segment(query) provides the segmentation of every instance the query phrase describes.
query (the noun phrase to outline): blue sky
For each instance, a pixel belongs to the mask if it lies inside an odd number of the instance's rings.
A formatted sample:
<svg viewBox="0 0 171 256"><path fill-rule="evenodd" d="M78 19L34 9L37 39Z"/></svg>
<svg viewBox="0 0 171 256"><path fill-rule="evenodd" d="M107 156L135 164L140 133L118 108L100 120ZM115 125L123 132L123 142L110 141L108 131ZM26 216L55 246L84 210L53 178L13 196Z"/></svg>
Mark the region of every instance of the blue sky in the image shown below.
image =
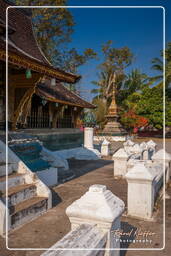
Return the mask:
<svg viewBox="0 0 171 256"><path fill-rule="evenodd" d="M99 59L90 61L85 65L79 68L79 73L83 76L80 84L81 90L89 90L95 87L90 82L97 79L97 65L102 62L101 45L109 40L113 40L115 48L119 47L128 46L134 54L134 62L127 70L128 73L132 68L137 68L151 76L157 74L151 68L151 62L152 58L160 56L160 51L163 46L163 8L135 8L125 9L118 8L88 9L70 9L74 17L75 23L74 32L72 36L72 41L68 47L75 47L80 53L86 48L93 48L99 55ZM171 0L133 0L135 1L127 0L74 0L69 0L69 5L84 6L92 5L107 6L135 6L139 5L144 6L163 6L166 10L166 42L171 40L171 29L169 32L169 28L171 24L171 4ZM87 92L85 96L89 100L91 100L91 95Z"/></svg>

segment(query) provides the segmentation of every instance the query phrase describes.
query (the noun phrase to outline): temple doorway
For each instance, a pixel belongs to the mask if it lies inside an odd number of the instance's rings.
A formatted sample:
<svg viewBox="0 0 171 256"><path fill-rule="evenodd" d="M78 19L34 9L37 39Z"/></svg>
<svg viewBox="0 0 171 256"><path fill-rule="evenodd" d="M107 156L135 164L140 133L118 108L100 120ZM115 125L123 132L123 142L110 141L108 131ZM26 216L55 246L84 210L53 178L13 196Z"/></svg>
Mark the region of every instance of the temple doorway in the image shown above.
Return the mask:
<svg viewBox="0 0 171 256"><path fill-rule="evenodd" d="M41 98L34 94L32 98L30 114L28 117L28 119L27 124L28 128L49 128L49 121L50 123L49 116L49 102L45 100L41 99Z"/></svg>

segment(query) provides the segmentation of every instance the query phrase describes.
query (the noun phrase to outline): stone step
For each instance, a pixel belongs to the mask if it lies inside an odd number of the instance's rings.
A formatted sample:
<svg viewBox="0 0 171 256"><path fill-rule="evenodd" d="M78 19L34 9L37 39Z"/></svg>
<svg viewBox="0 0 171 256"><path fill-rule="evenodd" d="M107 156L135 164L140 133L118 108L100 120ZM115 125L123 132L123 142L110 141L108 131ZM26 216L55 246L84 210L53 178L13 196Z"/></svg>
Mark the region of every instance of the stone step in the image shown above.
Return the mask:
<svg viewBox="0 0 171 256"><path fill-rule="evenodd" d="M0 163L0 177L4 177L2 176L6 175L6 162L2 161ZM16 170L16 166L17 168L16 164L12 163L8 163L8 172L9 174Z"/></svg>
<svg viewBox="0 0 171 256"><path fill-rule="evenodd" d="M26 200L14 206L11 206L10 209L11 221L11 225L12 229L13 229L26 223L29 222L34 219L46 212L48 208L48 198L44 197L33 197L33 198Z"/></svg>
<svg viewBox="0 0 171 256"><path fill-rule="evenodd" d="M37 191L36 186L33 184L22 184L24 185L19 185L15 187L10 188L8 191L8 206L12 206L20 203L25 200L29 199L35 196ZM4 190L3 197L2 195L4 202L6 197L6 192Z"/></svg>
<svg viewBox="0 0 171 256"><path fill-rule="evenodd" d="M24 184L25 183L24 174L20 174L20 173L13 172L13 173L8 175L8 188L14 187L20 185ZM0 179L0 191L5 191L6 189L6 176L1 176Z"/></svg>

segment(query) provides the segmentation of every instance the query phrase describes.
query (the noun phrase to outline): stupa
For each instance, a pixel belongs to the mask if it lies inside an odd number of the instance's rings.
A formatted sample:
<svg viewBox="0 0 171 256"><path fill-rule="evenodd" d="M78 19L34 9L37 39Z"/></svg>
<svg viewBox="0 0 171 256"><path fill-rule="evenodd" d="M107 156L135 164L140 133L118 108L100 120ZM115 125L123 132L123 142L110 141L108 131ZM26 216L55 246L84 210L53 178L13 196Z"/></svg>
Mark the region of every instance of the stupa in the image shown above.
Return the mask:
<svg viewBox="0 0 171 256"><path fill-rule="evenodd" d="M115 81L114 79L113 86L112 100L108 110L108 113L105 117L107 118L107 123L104 128L103 130L103 134L105 135L118 136L126 135L127 133L125 129L122 126L118 120L119 116L118 115L118 108L116 102L116 90Z"/></svg>

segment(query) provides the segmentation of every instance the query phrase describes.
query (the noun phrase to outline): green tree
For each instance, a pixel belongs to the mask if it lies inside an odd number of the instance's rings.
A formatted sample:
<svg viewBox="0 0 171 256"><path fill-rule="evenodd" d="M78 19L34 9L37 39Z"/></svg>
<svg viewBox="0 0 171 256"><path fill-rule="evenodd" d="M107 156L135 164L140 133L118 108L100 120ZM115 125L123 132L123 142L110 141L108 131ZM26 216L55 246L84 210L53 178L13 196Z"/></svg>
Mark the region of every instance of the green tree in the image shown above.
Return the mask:
<svg viewBox="0 0 171 256"><path fill-rule="evenodd" d="M101 98L94 98L93 100L93 104L97 106L96 109L93 110L94 113L96 118L96 121L100 128L103 128L106 121L105 117L106 111L106 106Z"/></svg>
<svg viewBox="0 0 171 256"><path fill-rule="evenodd" d="M150 124L156 128L158 129L162 129L163 127L163 92L162 88L156 86L152 88L145 88L142 92L141 96L138 102L137 103L136 109L136 113L147 118L149 120L149 124ZM167 125L171 121L170 118L167 118ZM167 103L171 106L170 104L167 98Z"/></svg>
<svg viewBox="0 0 171 256"><path fill-rule="evenodd" d="M89 60L96 57L96 53L90 48L85 49L82 53L78 53L75 48L71 49L68 49L67 44L71 41L71 37L74 30L75 23L72 15L68 8L32 8L32 17L33 25L36 37L39 45L45 55L48 59L54 66L59 67L70 72L77 73L78 66L82 65ZM26 6L67 6L67 0L15 0L16 4Z"/></svg>
<svg viewBox="0 0 171 256"><path fill-rule="evenodd" d="M140 70L136 69L133 69L126 77L124 82L123 85L123 89L127 90L129 93L130 94L131 94L138 91L142 90L142 88L146 87L148 84L148 77L145 73L141 73Z"/></svg>
<svg viewBox="0 0 171 256"><path fill-rule="evenodd" d="M171 42L169 42L166 47L165 56L165 84L166 88L167 88L171 87ZM152 61L152 69L153 69L159 72L159 74L158 75L151 78L151 81L159 83L158 84L158 86L163 87L163 60L160 58L154 58ZM163 52L161 52L161 57L163 57Z"/></svg>
<svg viewBox="0 0 171 256"><path fill-rule="evenodd" d="M122 86L122 83L125 77L124 71L127 66L131 64L133 58L133 54L132 53L128 47L117 48L113 47L112 42L113 41L108 41L106 44L102 45L103 62L98 66L99 73L98 74L98 78L100 78L96 81L91 82L99 88L92 89L92 93L98 94L98 98L99 96L103 100L104 104L105 104L109 103L112 95L113 86L115 83L116 89L118 92Z"/></svg>
<svg viewBox="0 0 171 256"><path fill-rule="evenodd" d="M49 60L52 61L53 57L63 44L71 41L71 36L73 32L74 22L73 17L70 12L67 8L32 8L32 19L35 32L38 42L42 50ZM16 0L16 4L26 6L24 5L31 6L63 6L67 5L67 0L44 0L38 1L40 0Z"/></svg>
<svg viewBox="0 0 171 256"><path fill-rule="evenodd" d="M67 50L61 50L60 54L56 54L55 58L54 56L53 59L53 63L57 64L55 65L60 67L65 70L73 73L77 73L77 71L78 67L84 64L88 61L92 59L97 57L97 54L90 48L85 49L83 53L81 54L79 54L75 48L72 48L72 49L65 51Z"/></svg>

